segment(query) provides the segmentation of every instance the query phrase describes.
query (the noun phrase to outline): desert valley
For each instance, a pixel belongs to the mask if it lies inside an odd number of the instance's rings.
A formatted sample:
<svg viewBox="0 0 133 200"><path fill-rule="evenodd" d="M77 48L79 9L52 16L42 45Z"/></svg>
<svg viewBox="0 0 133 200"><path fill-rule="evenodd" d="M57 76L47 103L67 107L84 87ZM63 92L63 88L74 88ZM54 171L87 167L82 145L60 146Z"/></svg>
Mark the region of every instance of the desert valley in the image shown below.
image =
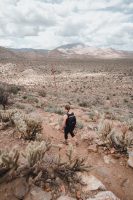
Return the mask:
<svg viewBox="0 0 133 200"><path fill-rule="evenodd" d="M94 48L81 43L75 43L58 47L52 50L32 49L15 49L0 47L0 200L57 200L133 200L133 91L133 52L122 51L109 48ZM76 117L77 121L74 138L69 137L68 145L63 144L64 136L60 128L62 122L62 118L65 113L64 108L66 104L70 105ZM3 99L5 99L5 111L3 108Z"/></svg>

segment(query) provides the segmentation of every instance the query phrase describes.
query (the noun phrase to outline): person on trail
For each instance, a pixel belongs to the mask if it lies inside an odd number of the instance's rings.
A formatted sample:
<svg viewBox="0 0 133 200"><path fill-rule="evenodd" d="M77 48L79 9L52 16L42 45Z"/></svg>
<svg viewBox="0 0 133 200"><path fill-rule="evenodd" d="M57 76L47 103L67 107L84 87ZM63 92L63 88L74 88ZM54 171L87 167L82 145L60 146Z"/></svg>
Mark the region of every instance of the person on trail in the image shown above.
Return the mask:
<svg viewBox="0 0 133 200"><path fill-rule="evenodd" d="M61 129L64 131L64 136L65 140L64 142L67 146L68 142L68 135L70 132L71 137L74 137L75 136L73 132L76 125L76 118L73 112L70 112L70 106L68 105L66 105L65 108L66 113L63 118L63 121Z"/></svg>

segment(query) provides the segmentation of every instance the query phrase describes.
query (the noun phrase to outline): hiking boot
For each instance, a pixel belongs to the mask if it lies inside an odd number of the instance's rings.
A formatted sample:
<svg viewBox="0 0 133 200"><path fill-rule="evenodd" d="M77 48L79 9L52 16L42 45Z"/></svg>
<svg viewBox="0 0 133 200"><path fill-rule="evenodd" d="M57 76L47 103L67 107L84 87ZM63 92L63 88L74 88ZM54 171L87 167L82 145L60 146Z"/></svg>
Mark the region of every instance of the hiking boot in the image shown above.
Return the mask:
<svg viewBox="0 0 133 200"><path fill-rule="evenodd" d="M68 145L68 142L66 141L64 141L63 144Z"/></svg>

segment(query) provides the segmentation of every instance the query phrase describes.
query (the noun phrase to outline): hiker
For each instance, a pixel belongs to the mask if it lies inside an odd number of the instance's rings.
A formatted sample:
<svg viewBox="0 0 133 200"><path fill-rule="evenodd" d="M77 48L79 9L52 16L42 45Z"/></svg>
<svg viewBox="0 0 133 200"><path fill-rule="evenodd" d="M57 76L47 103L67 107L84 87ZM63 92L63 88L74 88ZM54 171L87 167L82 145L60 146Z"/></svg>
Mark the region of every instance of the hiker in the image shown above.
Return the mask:
<svg viewBox="0 0 133 200"><path fill-rule="evenodd" d="M67 145L68 144L67 139L68 141L68 136L69 132L72 138L73 137L75 136L73 132L76 125L76 118L73 112L71 114L70 110L70 106L68 105L66 105L65 108L66 113L63 118L63 121L61 129L62 130L64 131L64 135L65 141L63 142Z"/></svg>

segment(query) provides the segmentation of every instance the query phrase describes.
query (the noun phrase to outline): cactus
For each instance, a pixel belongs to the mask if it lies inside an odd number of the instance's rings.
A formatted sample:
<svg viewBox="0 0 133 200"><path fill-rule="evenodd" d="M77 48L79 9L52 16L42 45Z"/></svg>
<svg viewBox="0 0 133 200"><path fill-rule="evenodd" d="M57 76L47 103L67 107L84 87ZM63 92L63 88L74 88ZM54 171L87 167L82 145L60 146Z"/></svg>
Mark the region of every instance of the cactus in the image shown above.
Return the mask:
<svg viewBox="0 0 133 200"><path fill-rule="evenodd" d="M72 158L74 150L73 145L71 144L69 144L66 155L67 155L68 158L70 163L72 162Z"/></svg>
<svg viewBox="0 0 133 200"><path fill-rule="evenodd" d="M12 120L11 118L14 111L12 110L0 110L0 121L3 122L8 122Z"/></svg>
<svg viewBox="0 0 133 200"><path fill-rule="evenodd" d="M42 127L42 123L40 119L36 117L36 118L32 116L28 115L27 115L21 111L18 110L18 111L13 114L11 118L15 125L16 131L20 133L22 138L30 140L34 140L36 139L38 134L41 134Z"/></svg>
<svg viewBox="0 0 133 200"><path fill-rule="evenodd" d="M104 141L106 141L107 136L110 132L112 128L112 122L108 120L106 120L103 118L102 118L99 124L98 129L98 133L100 138Z"/></svg>
<svg viewBox="0 0 133 200"><path fill-rule="evenodd" d="M23 155L27 162L29 167L32 167L39 162L42 161L45 154L51 147L51 143L49 142L44 142L46 141L38 142L36 141L31 143L27 146L25 154L23 154Z"/></svg>
<svg viewBox="0 0 133 200"><path fill-rule="evenodd" d="M13 150L9 151L10 150L0 151L0 175L3 175L5 171L6 172L7 172L13 169L13 170L17 170L18 166L19 166L18 162L20 154L19 155L19 151L14 148Z"/></svg>

